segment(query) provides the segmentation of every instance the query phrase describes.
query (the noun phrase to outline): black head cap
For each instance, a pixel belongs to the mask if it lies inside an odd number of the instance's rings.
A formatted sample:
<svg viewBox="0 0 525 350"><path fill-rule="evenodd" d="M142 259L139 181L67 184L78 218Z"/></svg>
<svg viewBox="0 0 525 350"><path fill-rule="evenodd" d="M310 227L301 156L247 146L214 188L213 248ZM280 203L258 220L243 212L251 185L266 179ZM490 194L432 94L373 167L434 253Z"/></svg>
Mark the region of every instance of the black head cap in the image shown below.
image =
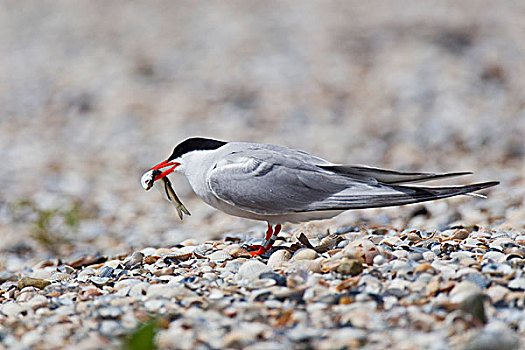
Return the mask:
<svg viewBox="0 0 525 350"><path fill-rule="evenodd" d="M177 145L174 149L168 160L169 161L173 160L189 152L196 150L211 150L216 149L226 144L227 142L212 139L196 137L194 138L190 138L185 140Z"/></svg>

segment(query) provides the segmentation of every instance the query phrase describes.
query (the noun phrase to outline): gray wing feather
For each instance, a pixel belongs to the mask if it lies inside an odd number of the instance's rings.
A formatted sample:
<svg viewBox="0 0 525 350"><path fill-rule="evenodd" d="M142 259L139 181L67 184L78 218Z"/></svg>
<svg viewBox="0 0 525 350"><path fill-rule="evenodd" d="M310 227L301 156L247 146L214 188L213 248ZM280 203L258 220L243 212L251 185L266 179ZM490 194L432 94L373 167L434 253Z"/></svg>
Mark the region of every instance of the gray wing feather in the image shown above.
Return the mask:
<svg viewBox="0 0 525 350"><path fill-rule="evenodd" d="M402 173L372 168L347 166L344 170L353 169L351 173L342 171L342 166L334 166L324 160L299 151L252 147L246 151L238 151L225 155L210 173L208 185L217 198L242 209L261 214L282 214L298 212L325 210L340 210L389 206L407 204L449 197L478 190L498 184L494 182L451 187L416 187L392 185L396 183L420 181L430 178L455 176L451 174Z"/></svg>
<svg viewBox="0 0 525 350"><path fill-rule="evenodd" d="M374 190L367 193L358 194L352 191L344 191L328 198L321 203L312 203L310 210L358 209L393 206L416 203L446 198L465 194L467 195L480 190L497 185L500 182L494 181L461 186L439 187L389 186L392 193L386 194L381 194Z"/></svg>
<svg viewBox="0 0 525 350"><path fill-rule="evenodd" d="M218 167L211 172L209 178L209 185L211 189L218 198L245 210L265 214L280 214L307 210L308 206L315 202L321 202L332 195L345 189L350 185L346 179L337 177L331 178L330 174L326 174L303 168L297 168L293 169L281 164L270 163L251 158L242 163L231 164Z"/></svg>
<svg viewBox="0 0 525 350"><path fill-rule="evenodd" d="M345 165L320 165L321 168L333 171L336 173L354 178L356 180L362 179L363 180L373 178L382 183L389 184L396 184L421 182L439 179L448 178L472 174L471 172L459 172L438 174L432 173L410 172L402 172L396 171L363 166Z"/></svg>

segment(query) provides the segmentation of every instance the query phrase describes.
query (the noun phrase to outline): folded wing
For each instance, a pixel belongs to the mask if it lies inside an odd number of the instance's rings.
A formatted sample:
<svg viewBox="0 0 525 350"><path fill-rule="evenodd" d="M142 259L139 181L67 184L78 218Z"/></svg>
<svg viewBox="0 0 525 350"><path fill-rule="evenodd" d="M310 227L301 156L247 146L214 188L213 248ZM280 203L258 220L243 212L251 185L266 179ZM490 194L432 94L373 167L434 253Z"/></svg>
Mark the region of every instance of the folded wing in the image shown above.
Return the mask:
<svg viewBox="0 0 525 350"><path fill-rule="evenodd" d="M402 172L376 168L363 166L345 165L320 165L319 167L332 171L336 173L358 179L363 177L376 179L379 182L387 184L396 184L421 182L439 179L448 178L472 174L471 172L459 172L438 174L432 173L408 172Z"/></svg>
<svg viewBox="0 0 525 350"><path fill-rule="evenodd" d="M302 161L294 156L290 157L279 152L266 149L259 152L251 150L249 158L240 151L227 156L210 172L208 185L217 198L230 204L251 212L270 215L323 210L341 210L380 207L408 204L450 197L473 192L498 184L498 182L488 182L461 186L443 187L422 187L397 185L401 183L423 181L468 174L464 173L434 174L430 173L408 173L358 166L345 166L326 164L317 165Z"/></svg>

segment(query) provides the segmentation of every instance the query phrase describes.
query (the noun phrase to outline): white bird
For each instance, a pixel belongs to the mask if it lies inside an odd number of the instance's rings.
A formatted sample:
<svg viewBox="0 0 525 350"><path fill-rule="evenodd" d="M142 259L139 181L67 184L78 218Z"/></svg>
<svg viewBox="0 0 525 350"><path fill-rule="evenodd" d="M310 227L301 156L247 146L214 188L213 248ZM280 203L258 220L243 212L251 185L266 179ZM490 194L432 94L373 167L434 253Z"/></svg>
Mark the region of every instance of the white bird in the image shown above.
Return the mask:
<svg viewBox="0 0 525 350"><path fill-rule="evenodd" d="M177 145L166 160L156 165L142 176L142 186L147 190L157 181L173 172L183 174L198 197L211 206L231 215L268 222L268 229L264 242L252 255L264 254L273 244L284 222L294 223L331 218L347 210L401 205L433 200L460 195L477 195L471 193L500 183L495 181L448 187L424 187L401 185L407 183L420 182L469 174L471 172L461 172L438 174L430 173L400 172L357 165L339 165L302 151L274 145L243 142L227 142L204 138L190 138Z"/></svg>

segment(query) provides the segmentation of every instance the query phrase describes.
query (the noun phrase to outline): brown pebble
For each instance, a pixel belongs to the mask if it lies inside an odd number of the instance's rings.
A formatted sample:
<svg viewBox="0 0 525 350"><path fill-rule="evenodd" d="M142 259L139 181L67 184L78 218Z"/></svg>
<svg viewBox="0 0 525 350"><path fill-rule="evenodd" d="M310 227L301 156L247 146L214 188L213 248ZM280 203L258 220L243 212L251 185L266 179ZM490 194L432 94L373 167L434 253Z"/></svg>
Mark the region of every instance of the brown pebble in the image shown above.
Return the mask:
<svg viewBox="0 0 525 350"><path fill-rule="evenodd" d="M80 293L84 296L88 297L95 296L100 296L104 294L97 288L90 288Z"/></svg>
<svg viewBox="0 0 525 350"><path fill-rule="evenodd" d="M27 277L23 277L18 281L17 286L20 290L24 288L25 287L35 287L40 289L44 289L47 286L51 284L51 282L43 279Z"/></svg>
<svg viewBox="0 0 525 350"><path fill-rule="evenodd" d="M358 284L360 280L360 276L356 276L358 277L352 277L343 281L336 286L336 290L341 293L344 289L345 290L357 287Z"/></svg>
<svg viewBox="0 0 525 350"><path fill-rule="evenodd" d="M417 241L421 240L421 237L417 234L418 233L413 231L408 233L407 238L410 241Z"/></svg>
<svg viewBox="0 0 525 350"><path fill-rule="evenodd" d="M346 297L342 297L339 301L339 304L350 304L354 301L350 298L345 296Z"/></svg>
<svg viewBox="0 0 525 350"><path fill-rule="evenodd" d="M434 271L434 269L430 264L426 263L422 263L415 267L413 273L416 274L422 272L430 271Z"/></svg>
<svg viewBox="0 0 525 350"><path fill-rule="evenodd" d="M86 256L67 264L70 266L77 269L87 266L95 264L99 264L105 262L109 258L102 256Z"/></svg>
<svg viewBox="0 0 525 350"><path fill-rule="evenodd" d="M437 276L433 278L432 278L428 284L426 285L425 290L426 295L433 295L439 291L440 284L440 280L438 276Z"/></svg>
<svg viewBox="0 0 525 350"><path fill-rule="evenodd" d="M153 264L158 260L161 258L159 256L155 256L149 255L151 256L146 256L144 259L144 264Z"/></svg>
<svg viewBox="0 0 525 350"><path fill-rule="evenodd" d="M251 258L251 256L248 251L240 246L235 244L235 245L226 246L225 249L233 258L240 258L242 257L247 258Z"/></svg>
<svg viewBox="0 0 525 350"><path fill-rule="evenodd" d="M363 270L363 268L362 264L359 260L355 259L344 259L341 264L337 267L337 272L343 275L349 275L354 276L360 274Z"/></svg>
<svg viewBox="0 0 525 350"><path fill-rule="evenodd" d="M464 229L459 229L461 230L456 231L453 236L453 239L463 240L467 238L468 237L470 233L466 230Z"/></svg>

